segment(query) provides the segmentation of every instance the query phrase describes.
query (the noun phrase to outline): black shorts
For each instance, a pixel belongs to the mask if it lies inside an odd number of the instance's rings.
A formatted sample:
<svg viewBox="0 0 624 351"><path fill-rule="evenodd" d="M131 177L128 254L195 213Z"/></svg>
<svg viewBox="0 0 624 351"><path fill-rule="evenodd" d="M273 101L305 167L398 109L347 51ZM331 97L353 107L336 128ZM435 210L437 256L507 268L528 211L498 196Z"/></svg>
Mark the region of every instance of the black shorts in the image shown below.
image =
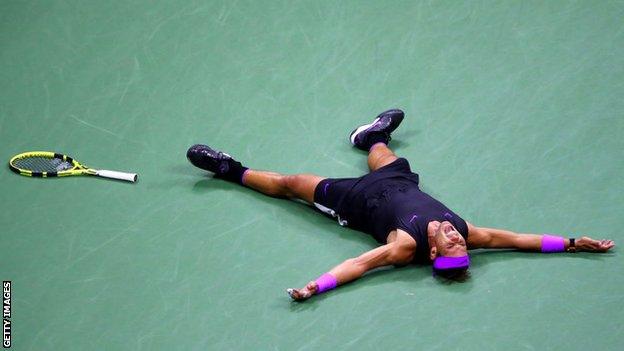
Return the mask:
<svg viewBox="0 0 624 351"><path fill-rule="evenodd" d="M339 224L343 226L348 225L348 219L343 218L345 214L342 208L346 205L348 208L349 204L345 204L345 199L349 199L349 195L358 188L366 186L380 179L404 174L411 177L419 177L412 172L408 161L404 158L399 158L393 162L359 178L327 178L321 181L315 189L314 198L314 204L320 211L338 219Z"/></svg>

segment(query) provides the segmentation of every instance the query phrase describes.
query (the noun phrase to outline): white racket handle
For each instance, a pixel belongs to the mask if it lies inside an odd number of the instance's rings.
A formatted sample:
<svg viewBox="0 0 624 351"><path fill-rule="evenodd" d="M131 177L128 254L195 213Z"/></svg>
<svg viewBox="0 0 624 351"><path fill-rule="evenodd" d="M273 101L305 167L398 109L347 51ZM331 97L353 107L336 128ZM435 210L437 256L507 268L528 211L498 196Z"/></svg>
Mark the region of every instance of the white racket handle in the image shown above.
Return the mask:
<svg viewBox="0 0 624 351"><path fill-rule="evenodd" d="M131 182L135 182L139 176L135 173L128 173L115 171L105 170L97 170L95 175L99 176L114 179L122 180Z"/></svg>

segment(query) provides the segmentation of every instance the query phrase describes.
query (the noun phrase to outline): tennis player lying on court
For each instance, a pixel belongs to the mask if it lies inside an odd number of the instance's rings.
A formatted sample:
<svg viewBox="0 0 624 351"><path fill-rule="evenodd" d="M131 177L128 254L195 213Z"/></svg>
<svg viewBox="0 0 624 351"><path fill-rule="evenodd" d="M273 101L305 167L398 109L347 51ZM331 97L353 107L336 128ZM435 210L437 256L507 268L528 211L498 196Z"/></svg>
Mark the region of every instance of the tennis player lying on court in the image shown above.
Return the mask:
<svg viewBox="0 0 624 351"><path fill-rule="evenodd" d="M470 262L468 250L482 248L509 248L547 253L569 251L606 252L615 245L612 240L596 240L586 237L575 239L555 235L519 234L506 230L477 227L466 221L439 201L420 190L418 174L413 173L407 160L396 156L388 146L391 132L397 128L403 119L405 113L396 109L383 112L371 123L360 126L351 133L350 140L354 146L368 152L368 164L371 172L359 178L332 179L309 174L286 175L246 168L227 154L203 145L193 145L187 152L187 157L193 165L214 173L216 177L247 186L270 196L303 199L325 213L337 219L340 225L347 226L371 234L381 245L357 257L348 259L300 289L287 289L288 294L295 300L302 301L360 277L369 270L388 265L405 265L413 262L432 263L435 274L454 279L466 275Z"/></svg>

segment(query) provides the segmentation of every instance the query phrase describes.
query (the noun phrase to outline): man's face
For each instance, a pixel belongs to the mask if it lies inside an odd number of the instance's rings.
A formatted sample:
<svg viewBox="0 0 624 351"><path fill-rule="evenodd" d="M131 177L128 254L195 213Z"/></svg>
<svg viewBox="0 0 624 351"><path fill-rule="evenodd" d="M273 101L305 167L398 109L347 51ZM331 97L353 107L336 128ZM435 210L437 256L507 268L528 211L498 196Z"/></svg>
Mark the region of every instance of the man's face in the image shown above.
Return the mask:
<svg viewBox="0 0 624 351"><path fill-rule="evenodd" d="M435 244L439 255L451 257L457 257L467 255L467 249L465 240L453 225L447 221L439 223L439 224L434 233Z"/></svg>

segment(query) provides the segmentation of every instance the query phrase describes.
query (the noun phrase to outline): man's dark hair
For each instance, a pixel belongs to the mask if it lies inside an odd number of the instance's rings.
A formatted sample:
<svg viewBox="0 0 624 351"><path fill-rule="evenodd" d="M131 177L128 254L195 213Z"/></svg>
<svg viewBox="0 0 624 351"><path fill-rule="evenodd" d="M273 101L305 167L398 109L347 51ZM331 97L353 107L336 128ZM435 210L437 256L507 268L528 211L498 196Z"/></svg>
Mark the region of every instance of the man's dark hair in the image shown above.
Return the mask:
<svg viewBox="0 0 624 351"><path fill-rule="evenodd" d="M450 269L438 270L434 269L434 276L444 279L447 283L456 282L464 282L470 278L470 273L468 268L459 268L455 269Z"/></svg>

